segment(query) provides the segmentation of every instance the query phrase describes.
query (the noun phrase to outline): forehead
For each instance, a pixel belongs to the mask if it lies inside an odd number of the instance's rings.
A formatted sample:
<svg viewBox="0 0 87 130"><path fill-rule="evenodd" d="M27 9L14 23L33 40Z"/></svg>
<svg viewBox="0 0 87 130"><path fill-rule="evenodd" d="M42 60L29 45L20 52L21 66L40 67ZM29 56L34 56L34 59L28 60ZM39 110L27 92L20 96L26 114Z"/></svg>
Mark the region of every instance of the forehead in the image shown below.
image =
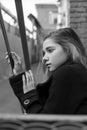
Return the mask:
<svg viewBox="0 0 87 130"><path fill-rule="evenodd" d="M43 49L47 48L48 47L55 47L60 45L58 44L51 39L46 39L43 43Z"/></svg>

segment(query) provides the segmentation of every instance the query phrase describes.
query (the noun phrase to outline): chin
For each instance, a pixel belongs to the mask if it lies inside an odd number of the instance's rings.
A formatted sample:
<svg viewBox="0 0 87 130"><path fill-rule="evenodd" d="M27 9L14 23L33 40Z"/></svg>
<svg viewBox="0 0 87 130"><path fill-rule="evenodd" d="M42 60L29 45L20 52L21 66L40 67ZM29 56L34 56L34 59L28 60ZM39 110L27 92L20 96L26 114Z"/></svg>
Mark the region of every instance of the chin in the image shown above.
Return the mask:
<svg viewBox="0 0 87 130"><path fill-rule="evenodd" d="M56 68L49 68L49 72L53 72L55 69Z"/></svg>

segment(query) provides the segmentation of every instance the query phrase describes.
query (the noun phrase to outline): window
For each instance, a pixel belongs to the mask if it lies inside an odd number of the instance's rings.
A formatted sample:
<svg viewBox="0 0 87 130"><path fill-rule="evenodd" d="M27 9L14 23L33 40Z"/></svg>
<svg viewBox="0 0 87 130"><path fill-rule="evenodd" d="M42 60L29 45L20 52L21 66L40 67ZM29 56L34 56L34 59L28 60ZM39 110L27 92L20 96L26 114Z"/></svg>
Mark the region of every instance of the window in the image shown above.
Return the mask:
<svg viewBox="0 0 87 130"><path fill-rule="evenodd" d="M51 24L55 25L59 22L57 22L57 18L58 16L57 11L53 11L51 12L50 10L49 15L49 24Z"/></svg>

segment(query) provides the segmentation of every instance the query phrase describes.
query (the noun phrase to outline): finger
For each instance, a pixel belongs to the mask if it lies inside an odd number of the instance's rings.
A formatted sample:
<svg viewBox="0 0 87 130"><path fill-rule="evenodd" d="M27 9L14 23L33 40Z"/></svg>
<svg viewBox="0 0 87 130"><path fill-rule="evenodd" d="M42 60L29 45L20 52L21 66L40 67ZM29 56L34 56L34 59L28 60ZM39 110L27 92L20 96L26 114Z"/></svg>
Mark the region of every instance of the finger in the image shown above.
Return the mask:
<svg viewBox="0 0 87 130"><path fill-rule="evenodd" d="M5 59L8 59L9 58L7 54L5 57Z"/></svg>
<svg viewBox="0 0 87 130"><path fill-rule="evenodd" d="M8 52L5 52L5 56L6 54L5 59L8 60L9 58ZM13 57L13 56L12 55L12 57Z"/></svg>
<svg viewBox="0 0 87 130"><path fill-rule="evenodd" d="M8 52L5 52L5 59L8 59Z"/></svg>
<svg viewBox="0 0 87 130"><path fill-rule="evenodd" d="M25 93L28 92L31 87L31 85L32 83L30 74L26 72L25 75L25 84L26 82L25 87Z"/></svg>
<svg viewBox="0 0 87 130"><path fill-rule="evenodd" d="M35 88L35 83L32 71L30 70L29 69L28 73L30 76L30 83L31 83L33 88Z"/></svg>
<svg viewBox="0 0 87 130"><path fill-rule="evenodd" d="M35 86L34 81L34 80L33 76L32 71L28 71L27 73L26 71L27 77L27 84L28 82L27 86L29 86L28 90L31 90L35 88L34 84Z"/></svg>
<svg viewBox="0 0 87 130"><path fill-rule="evenodd" d="M10 63L10 59L9 59L8 55L4 58L6 59L8 63Z"/></svg>
<svg viewBox="0 0 87 130"><path fill-rule="evenodd" d="M8 54L7 56L6 54L5 59L8 60L9 58Z"/></svg>
<svg viewBox="0 0 87 130"><path fill-rule="evenodd" d="M31 80L34 81L34 79L33 74L31 70L29 70L30 76L31 76Z"/></svg>
<svg viewBox="0 0 87 130"><path fill-rule="evenodd" d="M19 59L16 53L15 52L11 52L12 56L15 61L19 61L17 60Z"/></svg>
<svg viewBox="0 0 87 130"><path fill-rule="evenodd" d="M32 81L33 81L33 75L31 71L30 70L26 72L28 77L29 77L29 80Z"/></svg>
<svg viewBox="0 0 87 130"><path fill-rule="evenodd" d="M11 52L12 56L14 60L15 64L21 64L21 57L17 54L15 52Z"/></svg>
<svg viewBox="0 0 87 130"><path fill-rule="evenodd" d="M6 59L9 64L10 62L10 60L8 55L6 55L5 58Z"/></svg>
<svg viewBox="0 0 87 130"><path fill-rule="evenodd" d="M22 76L23 86L23 91L25 94L26 88L26 84L25 75Z"/></svg>
<svg viewBox="0 0 87 130"><path fill-rule="evenodd" d="M22 75L23 86L25 86L25 77L26 76Z"/></svg>
<svg viewBox="0 0 87 130"><path fill-rule="evenodd" d="M31 77L30 73L26 72L26 76L27 84L31 82Z"/></svg>
<svg viewBox="0 0 87 130"><path fill-rule="evenodd" d="M20 60L21 59L19 55L17 53L13 52L12 51L13 56L17 59Z"/></svg>

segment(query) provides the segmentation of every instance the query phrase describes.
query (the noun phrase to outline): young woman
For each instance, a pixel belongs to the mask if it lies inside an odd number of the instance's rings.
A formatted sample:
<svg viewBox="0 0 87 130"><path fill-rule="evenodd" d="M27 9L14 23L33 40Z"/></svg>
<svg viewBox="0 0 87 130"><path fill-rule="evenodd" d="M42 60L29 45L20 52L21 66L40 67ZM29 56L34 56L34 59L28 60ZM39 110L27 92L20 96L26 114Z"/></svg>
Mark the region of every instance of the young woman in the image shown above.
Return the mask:
<svg viewBox="0 0 87 130"><path fill-rule="evenodd" d="M18 98L23 107L26 111L27 113L31 113L52 114L87 114L87 62L86 53L84 48L79 38L75 32L70 28L63 28L58 30L57 30L49 34L44 38L42 51L43 51L42 63L45 65L48 72L49 78L45 83L39 84L35 86L33 75L31 70L30 70L24 73L26 74L17 75L17 65L20 69L19 65L20 61L15 54L13 54L16 59L14 58L15 63L14 70L16 76L9 79L11 85L15 94Z"/></svg>

